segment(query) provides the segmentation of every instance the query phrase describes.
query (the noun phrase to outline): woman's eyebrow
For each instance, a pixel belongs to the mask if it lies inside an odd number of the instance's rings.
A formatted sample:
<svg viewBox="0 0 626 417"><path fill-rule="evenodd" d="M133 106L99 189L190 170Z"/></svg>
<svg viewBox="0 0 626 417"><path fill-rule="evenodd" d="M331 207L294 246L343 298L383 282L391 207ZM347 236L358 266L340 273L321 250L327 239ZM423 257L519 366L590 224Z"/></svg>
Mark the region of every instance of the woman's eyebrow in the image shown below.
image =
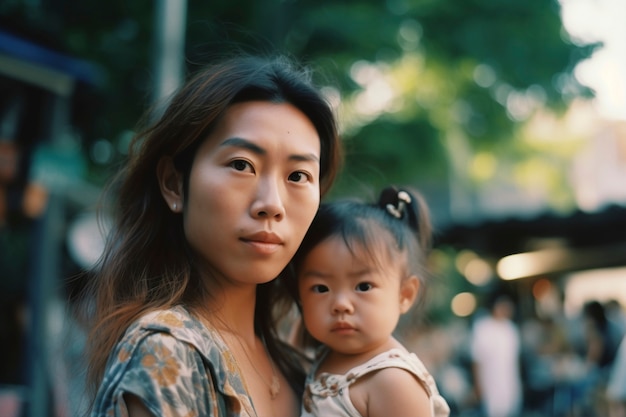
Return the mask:
<svg viewBox="0 0 626 417"><path fill-rule="evenodd" d="M319 163L320 159L319 158L316 154L312 153L309 153L305 154L293 154L289 156L289 160L308 162L306 161L311 161Z"/></svg>
<svg viewBox="0 0 626 417"><path fill-rule="evenodd" d="M264 156L268 152L263 148L252 142L243 138L237 137L233 137L223 141L219 146L222 147L234 147L246 149L258 155ZM300 161L313 161L319 163L320 159L319 156L313 153L307 153L303 154L293 154L289 156L289 160Z"/></svg>
<svg viewBox="0 0 626 417"><path fill-rule="evenodd" d="M232 147L243 148L249 150L254 153L259 155L263 155L268 154L266 150L254 143L248 140L241 138L237 137L233 137L223 141L219 146L222 147Z"/></svg>

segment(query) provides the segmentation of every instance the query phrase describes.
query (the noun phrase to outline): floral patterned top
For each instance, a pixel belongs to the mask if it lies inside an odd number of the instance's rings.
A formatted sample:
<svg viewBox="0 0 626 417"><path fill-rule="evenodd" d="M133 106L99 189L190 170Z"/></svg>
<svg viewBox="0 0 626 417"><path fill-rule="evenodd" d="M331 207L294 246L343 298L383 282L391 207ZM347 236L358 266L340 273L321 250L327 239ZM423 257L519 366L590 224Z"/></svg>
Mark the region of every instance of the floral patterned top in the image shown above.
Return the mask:
<svg viewBox="0 0 626 417"><path fill-rule="evenodd" d="M430 400L432 417L449 417L450 409L446 401L439 393L434 379L417 356L402 349L393 348L374 357L365 363L355 367L342 375L323 372L315 378L318 367L323 360L328 350L323 348L307 377L301 413L301 417L362 417L352 403L349 393L350 386L360 378L369 373L384 368L395 367L404 369L411 373L420 381L427 390Z"/></svg>
<svg viewBox="0 0 626 417"><path fill-rule="evenodd" d="M180 306L169 309L154 311L143 316L130 326L109 357L103 381L96 396L92 417L127 416L123 400L124 393L131 393L142 399L144 403L155 416L166 417L256 417L255 411L234 359L218 332L207 328L184 308Z"/></svg>

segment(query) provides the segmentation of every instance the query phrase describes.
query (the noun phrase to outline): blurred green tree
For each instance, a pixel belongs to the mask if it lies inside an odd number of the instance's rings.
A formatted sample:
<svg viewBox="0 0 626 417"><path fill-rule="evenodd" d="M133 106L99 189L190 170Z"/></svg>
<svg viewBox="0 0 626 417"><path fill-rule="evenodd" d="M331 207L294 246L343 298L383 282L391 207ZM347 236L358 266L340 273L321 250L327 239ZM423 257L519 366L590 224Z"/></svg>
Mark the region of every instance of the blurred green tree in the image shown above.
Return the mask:
<svg viewBox="0 0 626 417"><path fill-rule="evenodd" d="M571 42L561 23L558 0L466 0L462 2L425 0L314 0L235 0L227 2L188 1L186 41L187 70L191 71L214 56L241 44L251 50L282 50L318 67L331 95L337 98L347 151L346 170L334 192L366 193L388 182L413 183L430 180L446 185L451 175L463 181L471 156L493 148L503 153L502 144L516 140L520 125L539 107L559 112L567 108L573 97L588 96L593 92L577 83L571 72L578 62L590 56L597 44L582 45ZM88 144L104 136L122 147L144 108L150 104L153 75L151 64L155 3L151 0L102 2L97 0L32 2L12 0L0 5L0 25L40 38L69 54L99 63L109 75L106 83L99 89L97 102L79 112L90 123L85 135Z"/></svg>

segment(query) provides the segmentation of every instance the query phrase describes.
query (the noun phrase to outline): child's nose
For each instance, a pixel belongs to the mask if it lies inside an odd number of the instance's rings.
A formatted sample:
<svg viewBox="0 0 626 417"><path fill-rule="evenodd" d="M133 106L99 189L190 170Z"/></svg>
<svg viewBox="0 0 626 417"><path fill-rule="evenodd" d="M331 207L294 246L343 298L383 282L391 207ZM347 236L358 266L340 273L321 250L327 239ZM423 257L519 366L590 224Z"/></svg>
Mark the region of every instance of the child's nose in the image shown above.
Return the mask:
<svg viewBox="0 0 626 417"><path fill-rule="evenodd" d="M343 294L339 294L334 298L333 309L333 314L350 314L354 311L353 306L349 298Z"/></svg>

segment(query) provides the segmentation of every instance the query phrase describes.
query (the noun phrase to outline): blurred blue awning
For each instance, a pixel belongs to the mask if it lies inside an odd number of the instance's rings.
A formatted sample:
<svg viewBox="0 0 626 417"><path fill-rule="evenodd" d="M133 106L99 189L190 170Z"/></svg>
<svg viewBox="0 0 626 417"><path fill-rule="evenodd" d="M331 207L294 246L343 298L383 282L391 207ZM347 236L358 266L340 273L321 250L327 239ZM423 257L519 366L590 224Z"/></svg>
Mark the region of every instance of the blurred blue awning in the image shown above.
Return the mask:
<svg viewBox="0 0 626 417"><path fill-rule="evenodd" d="M104 71L94 63L69 56L47 48L0 29L0 71L12 77L37 84L44 88L56 90L63 79L69 79L96 86L103 83L105 76Z"/></svg>

